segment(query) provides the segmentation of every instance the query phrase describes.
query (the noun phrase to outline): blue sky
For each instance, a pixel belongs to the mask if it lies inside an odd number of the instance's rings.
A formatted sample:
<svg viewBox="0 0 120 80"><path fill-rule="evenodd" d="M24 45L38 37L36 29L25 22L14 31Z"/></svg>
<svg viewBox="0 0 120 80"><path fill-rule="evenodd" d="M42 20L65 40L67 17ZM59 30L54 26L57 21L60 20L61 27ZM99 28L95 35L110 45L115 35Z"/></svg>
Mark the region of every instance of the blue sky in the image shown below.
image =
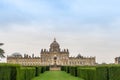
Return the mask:
<svg viewBox="0 0 120 80"><path fill-rule="evenodd" d="M6 50L6 55L9 55L15 52L19 52L23 54L26 53L30 54L34 53L39 56L40 49L43 48L49 48L50 41L51 43L54 37L56 37L61 46L61 48L69 48L70 52L71 52L71 56L78 55L76 54L80 53L85 56L96 56L97 60L98 63L105 62L110 63L114 62L114 57L119 56L120 51L120 36L119 38L120 30L120 9L119 11L120 5L119 6L120 1L118 0L0 0L0 32L1 42L2 42L6 44L2 47Z"/></svg>

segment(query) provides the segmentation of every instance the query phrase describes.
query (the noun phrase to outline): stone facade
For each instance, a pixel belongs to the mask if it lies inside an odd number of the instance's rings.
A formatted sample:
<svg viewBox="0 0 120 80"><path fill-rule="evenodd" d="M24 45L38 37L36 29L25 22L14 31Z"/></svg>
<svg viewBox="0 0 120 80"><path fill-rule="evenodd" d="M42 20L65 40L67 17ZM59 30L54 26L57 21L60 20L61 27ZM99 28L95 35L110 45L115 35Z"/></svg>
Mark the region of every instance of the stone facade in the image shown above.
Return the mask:
<svg viewBox="0 0 120 80"><path fill-rule="evenodd" d="M116 57L115 60L115 64L120 64L120 57Z"/></svg>
<svg viewBox="0 0 120 80"><path fill-rule="evenodd" d="M96 62L95 57L84 57L79 54L78 55L77 57L69 57L69 51L70 50L66 49L61 50L60 47L60 46L56 40L55 38L54 40L50 45L50 46L49 50L45 49L41 49L41 51L40 56L42 57L34 57L34 55L31 56L33 57L26 55L25 54L23 58L20 54L16 54L18 55L15 54L16 55L9 57L11 56L7 57L7 61L8 63L12 63L16 64L17 63L25 66L30 65L39 65L54 66L52 65L56 66L54 65L58 66L67 65L73 66L78 65L95 65Z"/></svg>
<svg viewBox="0 0 120 80"><path fill-rule="evenodd" d="M7 57L7 63L18 64L20 64L24 66L37 66L41 65L41 58L39 57L30 56L26 54L25 53L23 58L22 55L18 53L15 53L13 54L12 55Z"/></svg>

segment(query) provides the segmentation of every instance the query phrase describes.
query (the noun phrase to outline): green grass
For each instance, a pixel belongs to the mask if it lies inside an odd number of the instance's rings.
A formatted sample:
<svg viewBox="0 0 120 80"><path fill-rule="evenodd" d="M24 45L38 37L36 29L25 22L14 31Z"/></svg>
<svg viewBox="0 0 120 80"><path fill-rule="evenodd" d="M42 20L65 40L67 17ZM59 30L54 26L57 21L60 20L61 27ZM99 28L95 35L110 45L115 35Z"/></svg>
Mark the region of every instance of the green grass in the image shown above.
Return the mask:
<svg viewBox="0 0 120 80"><path fill-rule="evenodd" d="M77 77L75 77L71 75L66 73L67 72L61 71L46 71L45 73L41 74L37 77L36 77L31 80L84 80Z"/></svg>

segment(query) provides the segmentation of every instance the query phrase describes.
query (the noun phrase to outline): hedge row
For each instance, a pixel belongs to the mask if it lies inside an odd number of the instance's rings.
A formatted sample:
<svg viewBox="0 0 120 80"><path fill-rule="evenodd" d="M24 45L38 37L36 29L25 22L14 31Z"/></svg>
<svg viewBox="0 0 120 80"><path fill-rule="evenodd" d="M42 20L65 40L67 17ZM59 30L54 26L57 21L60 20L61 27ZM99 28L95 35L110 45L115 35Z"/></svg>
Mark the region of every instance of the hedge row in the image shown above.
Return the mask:
<svg viewBox="0 0 120 80"><path fill-rule="evenodd" d="M108 70L108 66L97 66L96 69L96 77L97 75L96 79L99 80L109 80L108 77L109 77L108 73L109 71Z"/></svg>
<svg viewBox="0 0 120 80"><path fill-rule="evenodd" d="M97 75L96 80L120 80L120 75L119 77L120 73L120 65L111 65L107 66L100 66L98 67L97 65L96 70L96 77Z"/></svg>
<svg viewBox="0 0 120 80"><path fill-rule="evenodd" d="M110 66L109 69L109 80L120 80L120 66Z"/></svg>
<svg viewBox="0 0 120 80"><path fill-rule="evenodd" d="M77 70L79 71L79 73L78 77L79 75L79 77L84 79L87 80L96 80L96 69L94 68L81 68Z"/></svg>
<svg viewBox="0 0 120 80"><path fill-rule="evenodd" d="M107 65L103 66L62 66L61 69L62 71L66 71L66 72L71 74L71 75L79 77L84 79L85 80L120 80L120 75L119 77L120 73L120 65Z"/></svg>
<svg viewBox="0 0 120 80"><path fill-rule="evenodd" d="M71 75L76 76L77 76L77 67L73 66L61 66L61 70L71 74Z"/></svg>
<svg viewBox="0 0 120 80"><path fill-rule="evenodd" d="M20 73L20 65L6 64L0 64L0 80L21 80L19 79Z"/></svg>
<svg viewBox="0 0 120 80"><path fill-rule="evenodd" d="M39 73L40 75L42 71L42 67L34 67L36 68L36 72L35 76L39 76Z"/></svg>
<svg viewBox="0 0 120 80"><path fill-rule="evenodd" d="M30 80L34 77L37 76L42 73L50 69L49 68L48 66L35 66L23 67L19 65L13 64L0 64L0 80Z"/></svg>
<svg viewBox="0 0 120 80"><path fill-rule="evenodd" d="M35 77L35 72L36 74L35 67L23 67L20 69L21 73L19 78L21 79L19 80L30 80Z"/></svg>

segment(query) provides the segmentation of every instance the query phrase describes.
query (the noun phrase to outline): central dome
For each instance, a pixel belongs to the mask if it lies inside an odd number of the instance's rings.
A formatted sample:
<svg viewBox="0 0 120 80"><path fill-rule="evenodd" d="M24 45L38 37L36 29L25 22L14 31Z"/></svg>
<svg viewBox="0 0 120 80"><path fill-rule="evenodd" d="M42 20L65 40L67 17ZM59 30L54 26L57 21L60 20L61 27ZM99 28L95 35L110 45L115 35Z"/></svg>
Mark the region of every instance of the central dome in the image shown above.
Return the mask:
<svg viewBox="0 0 120 80"><path fill-rule="evenodd" d="M50 47L59 47L59 45L55 38L54 37L54 41L50 44Z"/></svg>
<svg viewBox="0 0 120 80"><path fill-rule="evenodd" d="M59 46L60 47L58 43L54 37L54 41L50 44L50 51L54 52L55 51L59 51L60 50Z"/></svg>
<svg viewBox="0 0 120 80"><path fill-rule="evenodd" d="M15 53L14 53L10 56L15 57L21 57L23 56L19 53L17 52Z"/></svg>

